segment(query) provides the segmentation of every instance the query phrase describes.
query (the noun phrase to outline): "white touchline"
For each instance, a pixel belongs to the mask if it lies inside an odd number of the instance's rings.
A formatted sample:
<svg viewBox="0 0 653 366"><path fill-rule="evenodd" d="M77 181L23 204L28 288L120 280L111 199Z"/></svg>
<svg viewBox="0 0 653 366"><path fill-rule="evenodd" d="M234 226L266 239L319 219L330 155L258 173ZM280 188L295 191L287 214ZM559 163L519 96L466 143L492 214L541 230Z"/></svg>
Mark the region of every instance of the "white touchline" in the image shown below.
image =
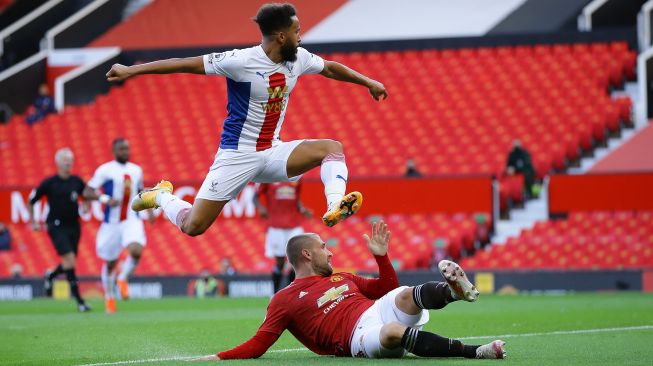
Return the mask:
<svg viewBox="0 0 653 366"><path fill-rule="evenodd" d="M487 338L496 339L504 338L525 337L560 335L569 335L595 333L628 331L645 330L653 330L653 325L644 325L642 326L619 327L609 328L586 329L578 330L554 331L548 332L512 334L477 336L460 337L455 339L464 340ZM121 365L143 363L166 361L179 361L190 360L195 358L202 357L202 355L196 356L171 357L163 358L157 358L137 360L130 360L114 362L84 364L76 365L79 366L102 366ZM310 351L305 348L293 348L289 349L268 350L269 353L305 352L303 351Z"/></svg>

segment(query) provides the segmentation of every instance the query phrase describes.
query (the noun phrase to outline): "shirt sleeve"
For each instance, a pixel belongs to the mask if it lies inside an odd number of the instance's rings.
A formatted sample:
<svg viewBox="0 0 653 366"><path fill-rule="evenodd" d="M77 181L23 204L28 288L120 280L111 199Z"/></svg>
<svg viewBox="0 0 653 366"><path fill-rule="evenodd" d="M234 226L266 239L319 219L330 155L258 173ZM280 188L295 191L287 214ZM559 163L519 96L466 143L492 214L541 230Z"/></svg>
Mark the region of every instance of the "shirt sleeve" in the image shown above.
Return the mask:
<svg viewBox="0 0 653 366"><path fill-rule="evenodd" d="M47 180L42 181L39 185L32 193L30 197L29 204L33 205L43 197L43 195L46 195L48 191L50 179L45 179Z"/></svg>
<svg viewBox="0 0 653 366"><path fill-rule="evenodd" d="M224 76L238 82L238 71L241 67L243 60L242 50L233 49L235 50L216 53L207 54L203 56L204 67L206 75L213 75Z"/></svg>
<svg viewBox="0 0 653 366"><path fill-rule="evenodd" d="M77 177L78 182L78 186L76 190L77 193L81 195L82 194L85 187L85 183L83 179L81 177Z"/></svg>
<svg viewBox="0 0 653 366"><path fill-rule="evenodd" d="M324 61L321 57L314 54L301 47L298 47L298 59L300 62L301 70L300 74L314 74L322 72L324 68Z"/></svg>
<svg viewBox="0 0 653 366"><path fill-rule="evenodd" d="M99 166L94 173L93 177L88 181L87 185L93 189L98 189L106 182L107 178L105 171L104 166Z"/></svg>
<svg viewBox="0 0 653 366"><path fill-rule="evenodd" d="M352 275L352 279L359 288L363 295L373 300L378 299L399 286L397 275L387 254L384 256L374 256L379 268L379 277L374 279L370 279L354 275Z"/></svg>
<svg viewBox="0 0 653 366"><path fill-rule="evenodd" d="M224 360L229 359L239 359L258 358L268 350L276 341L287 327L287 318L285 308L282 301L279 293L273 297L268 307L266 317L256 334L252 338L238 346L231 349L217 354L219 358Z"/></svg>

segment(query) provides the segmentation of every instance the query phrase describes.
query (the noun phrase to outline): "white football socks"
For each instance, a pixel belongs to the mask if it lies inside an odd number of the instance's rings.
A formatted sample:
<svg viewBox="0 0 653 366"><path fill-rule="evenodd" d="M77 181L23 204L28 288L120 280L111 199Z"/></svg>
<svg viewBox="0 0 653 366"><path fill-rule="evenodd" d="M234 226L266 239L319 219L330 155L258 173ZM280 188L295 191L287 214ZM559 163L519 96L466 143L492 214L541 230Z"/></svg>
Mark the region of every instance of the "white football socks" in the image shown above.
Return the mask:
<svg viewBox="0 0 653 366"><path fill-rule="evenodd" d="M118 275L118 279L122 281L126 281L131 274L132 274L136 267L139 261L130 255L128 255L126 260L122 263L120 274Z"/></svg>
<svg viewBox="0 0 653 366"><path fill-rule="evenodd" d="M324 184L328 210L334 205L341 203L346 191L346 185L348 177L348 170L345 161L345 157L343 153L331 153L326 156L322 162L321 169L321 179Z"/></svg>
<svg viewBox="0 0 653 366"><path fill-rule="evenodd" d="M156 201L157 205L162 208L167 218L175 225L179 227L178 218L180 212L185 209L191 209L192 205L188 202L185 201L170 193L162 192L156 195Z"/></svg>
<svg viewBox="0 0 653 366"><path fill-rule="evenodd" d="M116 276L115 271L111 271L111 273L109 273L107 265L105 261L102 266L101 273L101 281L103 286L105 299L113 299L115 296L115 288Z"/></svg>

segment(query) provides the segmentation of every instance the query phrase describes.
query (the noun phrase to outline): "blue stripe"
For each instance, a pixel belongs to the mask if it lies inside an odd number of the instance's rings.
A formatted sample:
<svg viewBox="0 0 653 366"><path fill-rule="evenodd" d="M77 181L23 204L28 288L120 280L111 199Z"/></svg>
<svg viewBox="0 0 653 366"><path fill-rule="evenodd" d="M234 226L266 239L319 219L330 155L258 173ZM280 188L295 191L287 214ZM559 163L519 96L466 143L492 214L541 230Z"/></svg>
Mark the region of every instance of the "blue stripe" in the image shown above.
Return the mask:
<svg viewBox="0 0 653 366"><path fill-rule="evenodd" d="M112 180L107 180L102 186L103 192L108 195L108 196L113 197L114 184ZM112 208L107 204L105 205L104 214L104 222L108 223L109 221L110 209Z"/></svg>
<svg viewBox="0 0 653 366"><path fill-rule="evenodd" d="M251 82L237 82L227 77L227 86L228 100L227 107L228 115L223 124L223 132L221 137L220 148L227 149L237 149L240 136L245 122L247 118L251 87Z"/></svg>

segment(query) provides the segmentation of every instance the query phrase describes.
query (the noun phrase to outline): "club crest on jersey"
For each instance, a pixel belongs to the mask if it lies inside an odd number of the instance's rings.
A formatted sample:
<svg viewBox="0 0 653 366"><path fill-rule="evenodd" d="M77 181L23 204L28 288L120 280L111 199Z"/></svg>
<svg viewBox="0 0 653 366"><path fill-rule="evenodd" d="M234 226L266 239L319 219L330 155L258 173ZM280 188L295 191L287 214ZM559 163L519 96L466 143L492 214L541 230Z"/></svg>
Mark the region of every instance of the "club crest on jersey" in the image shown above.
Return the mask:
<svg viewBox="0 0 653 366"><path fill-rule="evenodd" d="M338 287L333 287L326 291L322 297L318 298L317 303L318 308L329 302L334 301L341 297L343 293L349 290L347 283L343 285Z"/></svg>
<svg viewBox="0 0 653 366"><path fill-rule="evenodd" d="M339 275L335 275L330 278L331 283L332 282L339 282L343 280L343 277Z"/></svg>

